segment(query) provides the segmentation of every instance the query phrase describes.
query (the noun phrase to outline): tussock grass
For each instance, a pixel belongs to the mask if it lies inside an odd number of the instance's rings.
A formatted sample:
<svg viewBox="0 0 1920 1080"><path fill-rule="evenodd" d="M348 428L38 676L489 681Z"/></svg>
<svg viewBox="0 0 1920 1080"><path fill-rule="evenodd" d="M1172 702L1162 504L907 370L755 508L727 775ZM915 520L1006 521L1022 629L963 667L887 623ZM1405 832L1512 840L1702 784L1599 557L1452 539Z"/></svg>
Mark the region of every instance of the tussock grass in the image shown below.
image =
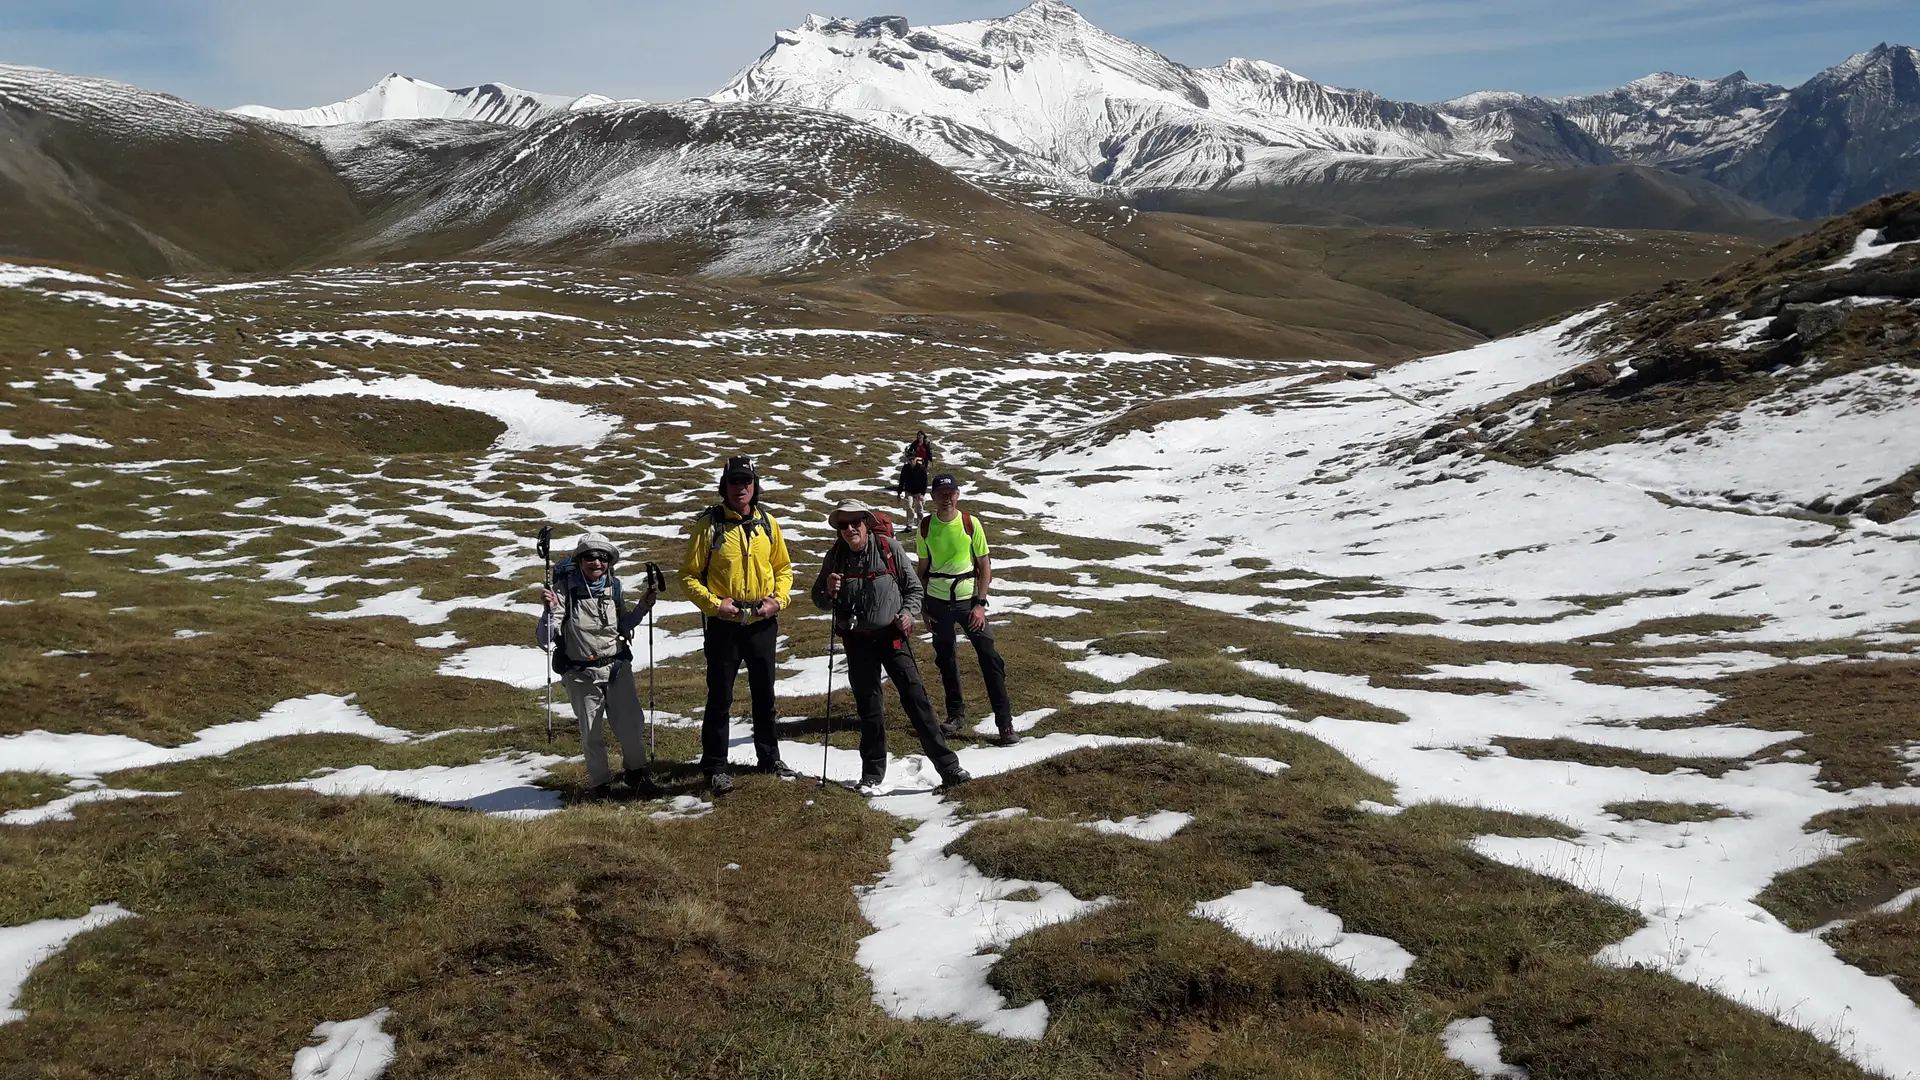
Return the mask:
<svg viewBox="0 0 1920 1080"><path fill-rule="evenodd" d="M1920 710L1912 707L1920 698L1920 664L1894 661L1863 661L1779 666L1715 680L1713 690L1725 698L1708 712L1688 722L1737 724L1772 731L1798 731L1804 735L1769 748L1771 756L1796 748L1820 764L1820 782L1835 789L1880 785L1897 786L1910 783L1912 778L1900 756L1900 747L1920 740ZM1825 644L1822 651L1847 649Z"/></svg>
<svg viewBox="0 0 1920 1080"><path fill-rule="evenodd" d="M1714 758L1684 758L1587 743L1568 738L1538 739L1515 737L1498 737L1492 741L1512 756L1540 760L1553 760L1597 767L1626 767L1657 774L1686 770L1716 777L1742 765L1738 759Z"/></svg>
<svg viewBox="0 0 1920 1080"><path fill-rule="evenodd" d="M64 793L64 778L42 773L15 771L0 771L0 812L36 806L56 799Z"/></svg>
<svg viewBox="0 0 1920 1080"><path fill-rule="evenodd" d="M1625 819L1646 821L1664 824L1681 824L1716 820L1736 816L1733 812L1715 804L1651 801L1612 802L1603 807L1604 811Z"/></svg>
<svg viewBox="0 0 1920 1080"><path fill-rule="evenodd" d="M1477 1011L1492 1018L1503 1043L1503 1057L1537 1075L1595 1080L1618 1077L1682 1076L1733 1079L1752 1076L1853 1077L1863 1075L1833 1049L1752 1012L1726 1013L1712 993L1644 969L1607 970L1582 963L1545 971L1477 1004Z"/></svg>
<svg viewBox="0 0 1920 1080"><path fill-rule="evenodd" d="M1891 914L1870 915L1856 920L1824 936L1840 958L1870 974L1887 976L1909 997L1920 1003L1920 912L1910 903L1905 910Z"/></svg>
<svg viewBox="0 0 1920 1080"><path fill-rule="evenodd" d="M1809 930L1837 919L1854 918L1912 888L1920 888L1920 807L1886 806L1835 812L1819 816L1806 823L1809 831L1822 830L1859 840L1829 857L1778 876L1756 900L1796 930Z"/></svg>

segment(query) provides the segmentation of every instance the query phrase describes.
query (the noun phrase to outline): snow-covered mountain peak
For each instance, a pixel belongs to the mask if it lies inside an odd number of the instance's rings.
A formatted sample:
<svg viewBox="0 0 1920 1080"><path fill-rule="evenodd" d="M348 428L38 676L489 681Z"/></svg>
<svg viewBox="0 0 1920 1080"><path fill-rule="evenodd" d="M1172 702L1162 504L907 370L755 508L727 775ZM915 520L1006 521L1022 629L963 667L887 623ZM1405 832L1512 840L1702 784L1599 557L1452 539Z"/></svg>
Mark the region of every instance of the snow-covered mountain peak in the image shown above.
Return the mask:
<svg viewBox="0 0 1920 1080"><path fill-rule="evenodd" d="M916 28L897 15L854 20L813 16L794 29L777 32L774 46L713 96L715 100L777 103L837 112L874 124L951 168L1041 177L1071 187L1090 183L1139 188L1211 188L1238 182L1260 183L1338 163L1497 159L1505 155L1511 124L1498 131L1460 131L1427 106L1388 101L1369 92L1324 86L1273 63L1239 57L1217 67L1193 69L1101 29L1059 0L1041 0L1007 16Z"/></svg>
<svg viewBox="0 0 1920 1080"><path fill-rule="evenodd" d="M1885 71L1890 73L1903 70L1910 73L1920 71L1920 51L1910 47L1882 43L1871 49L1851 56L1841 63L1815 76L1809 83L1829 85L1846 82L1872 72Z"/></svg>
<svg viewBox="0 0 1920 1080"><path fill-rule="evenodd" d="M1669 72L1656 72L1631 81L1619 88L1620 92L1631 98L1644 104L1652 104L1688 90L1698 90L1712 84L1713 80L1702 79Z"/></svg>
<svg viewBox="0 0 1920 1080"><path fill-rule="evenodd" d="M1265 60L1232 57L1216 68L1200 70L1220 73L1253 81L1280 82L1312 82L1307 77Z"/></svg>
<svg viewBox="0 0 1920 1080"><path fill-rule="evenodd" d="M1512 91L1491 90L1472 92L1434 105L1438 111L1454 117L1472 119L1488 113L1521 107L1549 107L1543 98Z"/></svg>
<svg viewBox="0 0 1920 1080"><path fill-rule="evenodd" d="M543 116L609 100L596 95L581 99L531 92L498 82L453 89L392 72L363 93L333 104L303 109L285 110L251 104L230 110L238 115L304 127L315 127L398 119L453 119L472 120L526 127Z"/></svg>

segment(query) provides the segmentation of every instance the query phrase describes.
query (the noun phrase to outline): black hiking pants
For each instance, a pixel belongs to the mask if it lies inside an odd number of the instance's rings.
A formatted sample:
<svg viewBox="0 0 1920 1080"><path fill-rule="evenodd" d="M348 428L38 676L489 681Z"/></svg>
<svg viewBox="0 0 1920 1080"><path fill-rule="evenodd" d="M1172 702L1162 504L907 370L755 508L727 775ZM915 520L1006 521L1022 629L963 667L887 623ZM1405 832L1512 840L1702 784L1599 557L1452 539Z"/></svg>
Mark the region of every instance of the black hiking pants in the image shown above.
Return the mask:
<svg viewBox="0 0 1920 1080"><path fill-rule="evenodd" d="M849 681L853 692L860 725L859 751L864 776L883 776L887 765L882 670L895 686L903 708L926 756L943 777L959 766L956 753L948 747L940 733L909 642L903 638L843 636Z"/></svg>
<svg viewBox="0 0 1920 1080"><path fill-rule="evenodd" d="M752 704L753 743L760 763L770 763L780 758L776 733L775 666L777 637L777 617L743 625L737 622L715 618L704 619L704 647L707 669L707 696L702 726L702 769L709 771L723 770L728 766L730 715L736 678L743 663L746 668Z"/></svg>
<svg viewBox="0 0 1920 1080"><path fill-rule="evenodd" d="M955 602L928 597L925 602L925 612L932 638L936 663L942 679L947 716L964 716L965 710L956 650L956 631L965 635L975 651L998 728L1004 733L1012 728L1012 711L1006 684L1006 664L997 651L991 626L984 623L979 631L967 629L967 621L971 611L971 598Z"/></svg>

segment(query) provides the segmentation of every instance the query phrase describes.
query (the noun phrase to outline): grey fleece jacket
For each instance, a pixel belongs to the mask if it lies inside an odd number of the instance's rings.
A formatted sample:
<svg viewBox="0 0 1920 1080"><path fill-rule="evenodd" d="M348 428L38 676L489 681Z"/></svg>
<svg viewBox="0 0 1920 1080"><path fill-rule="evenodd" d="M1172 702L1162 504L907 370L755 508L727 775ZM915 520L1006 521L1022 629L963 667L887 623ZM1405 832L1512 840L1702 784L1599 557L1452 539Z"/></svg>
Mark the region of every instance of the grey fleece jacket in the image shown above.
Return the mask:
<svg viewBox="0 0 1920 1080"><path fill-rule="evenodd" d="M872 536L864 552L851 552L838 542L830 549L810 592L816 608L834 612L834 630L841 634L878 635L885 632L901 612L919 618L923 609L924 591L906 551L897 539ZM838 603L827 592L827 577L835 572L843 575ZM891 544L897 571L889 576L879 543Z"/></svg>

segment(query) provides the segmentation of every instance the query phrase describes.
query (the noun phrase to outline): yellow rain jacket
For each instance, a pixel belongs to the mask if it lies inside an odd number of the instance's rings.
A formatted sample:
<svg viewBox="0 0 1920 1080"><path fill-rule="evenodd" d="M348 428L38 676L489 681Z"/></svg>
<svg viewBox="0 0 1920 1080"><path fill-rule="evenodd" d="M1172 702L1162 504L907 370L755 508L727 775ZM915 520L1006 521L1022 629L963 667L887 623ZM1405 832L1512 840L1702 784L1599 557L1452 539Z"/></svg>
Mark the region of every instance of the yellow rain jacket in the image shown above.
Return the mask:
<svg viewBox="0 0 1920 1080"><path fill-rule="evenodd" d="M702 511L692 525L679 575L684 593L706 616L717 617L722 599L732 599L740 607L748 607L771 595L782 609L788 605L793 580L789 554L777 522L757 510L747 519L723 507L717 547L713 510Z"/></svg>

